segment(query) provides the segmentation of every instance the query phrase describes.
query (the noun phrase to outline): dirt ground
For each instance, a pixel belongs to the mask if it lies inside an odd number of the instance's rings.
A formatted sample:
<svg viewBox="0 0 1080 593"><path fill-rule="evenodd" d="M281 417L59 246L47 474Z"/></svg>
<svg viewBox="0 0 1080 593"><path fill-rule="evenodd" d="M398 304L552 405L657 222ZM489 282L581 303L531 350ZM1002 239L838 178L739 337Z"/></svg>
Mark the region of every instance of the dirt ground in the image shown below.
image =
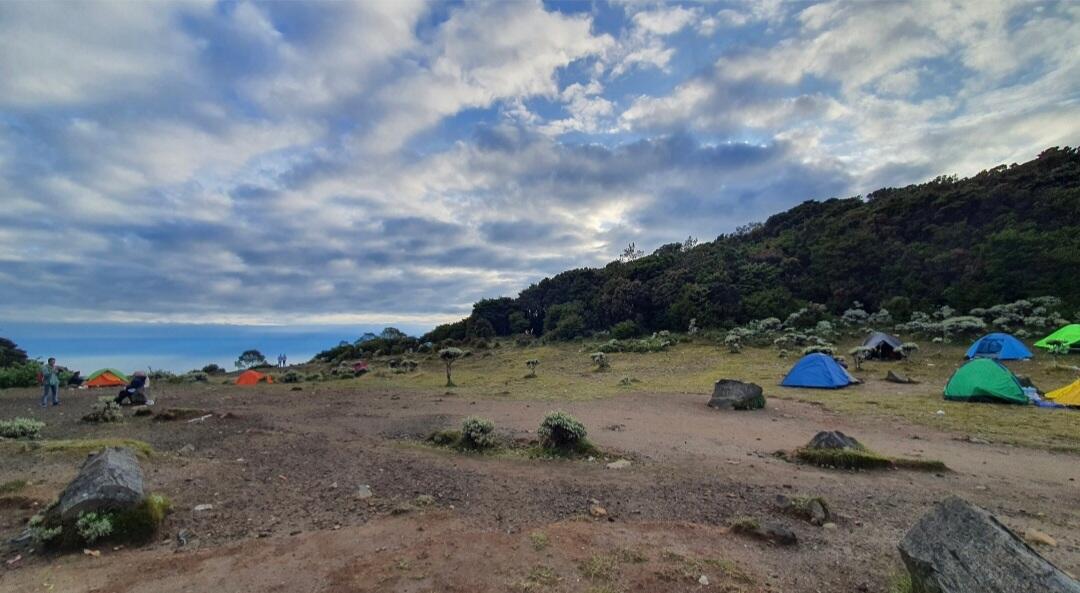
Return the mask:
<svg viewBox="0 0 1080 593"><path fill-rule="evenodd" d="M284 592L437 591L659 591L827 592L884 591L900 565L895 545L920 515L946 496L959 495L994 512L1018 532L1033 527L1054 536L1059 545L1039 551L1066 571L1080 575L1080 455L958 439L959 435L885 416L843 415L797 399L771 398L765 411L724 412L707 409L708 393L631 392L587 401L485 397L446 392L356 389L347 381L243 388L222 384L155 385L156 413L171 407L197 408L212 417L166 422L130 417L120 424L92 425L79 422L101 393L65 390L62 407L38 410L35 390L0 391L0 418L27 416L46 420L45 440L128 437L150 443L157 452L142 461L149 490L167 495L175 504L158 541L138 549L96 548L100 555L45 556L6 549L0 569L0 590L76 592L280 591ZM561 408L581 419L604 456L592 461L542 460L516 455L463 454L425 446L419 440L435 429L456 427L469 414L491 418L507 441L531 439L544 413ZM52 500L75 473L83 454L29 450L7 443L1 452L0 483L26 479L28 487L0 498L0 536L5 542L20 533L29 517ZM907 471L845 472L792 464L771 454L805 444L818 430L842 430L880 453L943 460L952 471L937 473ZM798 546L778 547L727 531L738 516L783 523L798 534ZM823 496L835 514L835 529L815 526L779 511L776 496ZM607 509L607 519L590 517L590 499ZM630 467L608 470L607 461L630 458ZM362 485L374 496L361 498Z"/></svg>

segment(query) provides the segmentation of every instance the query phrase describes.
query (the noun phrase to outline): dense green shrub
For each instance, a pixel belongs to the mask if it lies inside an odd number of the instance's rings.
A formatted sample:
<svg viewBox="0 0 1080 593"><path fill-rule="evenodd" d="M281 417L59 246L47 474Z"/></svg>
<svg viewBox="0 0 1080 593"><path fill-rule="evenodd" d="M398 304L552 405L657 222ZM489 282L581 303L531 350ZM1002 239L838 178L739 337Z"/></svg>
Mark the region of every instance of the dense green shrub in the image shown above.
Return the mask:
<svg viewBox="0 0 1080 593"><path fill-rule="evenodd" d="M41 430L45 427L45 423L32 419L19 417L12 420L4 420L0 421L0 437L14 439L36 439L40 437Z"/></svg>
<svg viewBox="0 0 1080 593"><path fill-rule="evenodd" d="M538 432L542 446L546 448L563 449L574 449L586 442L587 431L584 425L568 413L561 411L556 411L546 414L540 426Z"/></svg>
<svg viewBox="0 0 1080 593"><path fill-rule="evenodd" d="M640 326L634 320L626 320L615 324L611 327L610 332L611 336L618 340L623 340L637 337L641 332Z"/></svg>
<svg viewBox="0 0 1080 593"><path fill-rule="evenodd" d="M294 370L289 370L281 376L280 381L283 383L298 383L303 381L303 376L298 372Z"/></svg>
<svg viewBox="0 0 1080 593"><path fill-rule="evenodd" d="M27 361L3 368L0 368L0 389L24 387L33 387L38 385L38 374L42 363L35 361Z"/></svg>
<svg viewBox="0 0 1080 593"><path fill-rule="evenodd" d="M215 374L224 373L225 369L216 364L212 363L205 366L201 369L202 372L208 374Z"/></svg>
<svg viewBox="0 0 1080 593"><path fill-rule="evenodd" d="M496 436L494 433L494 422L490 420L477 417L468 417L463 422L460 437L460 445L465 448L480 450L488 449L496 446L497 442Z"/></svg>
<svg viewBox="0 0 1080 593"><path fill-rule="evenodd" d="M78 534L86 544L92 544L99 539L107 537L113 533L113 523L110 515L104 513L100 514L95 512L89 512L85 513L80 513L75 525Z"/></svg>

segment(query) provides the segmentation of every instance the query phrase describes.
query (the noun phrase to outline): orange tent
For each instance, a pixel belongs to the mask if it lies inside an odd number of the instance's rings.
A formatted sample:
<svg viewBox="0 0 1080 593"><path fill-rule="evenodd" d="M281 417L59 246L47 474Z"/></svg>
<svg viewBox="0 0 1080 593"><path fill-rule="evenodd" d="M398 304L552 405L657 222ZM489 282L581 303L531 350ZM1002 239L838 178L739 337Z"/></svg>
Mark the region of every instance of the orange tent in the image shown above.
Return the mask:
<svg viewBox="0 0 1080 593"><path fill-rule="evenodd" d="M239 375L235 383L237 385L255 385L260 382L265 380L266 383L273 383L272 376L268 375L252 370L247 370Z"/></svg>
<svg viewBox="0 0 1080 593"><path fill-rule="evenodd" d="M122 373L113 369L101 369L91 374L84 383L87 387L122 387L128 384L128 378Z"/></svg>

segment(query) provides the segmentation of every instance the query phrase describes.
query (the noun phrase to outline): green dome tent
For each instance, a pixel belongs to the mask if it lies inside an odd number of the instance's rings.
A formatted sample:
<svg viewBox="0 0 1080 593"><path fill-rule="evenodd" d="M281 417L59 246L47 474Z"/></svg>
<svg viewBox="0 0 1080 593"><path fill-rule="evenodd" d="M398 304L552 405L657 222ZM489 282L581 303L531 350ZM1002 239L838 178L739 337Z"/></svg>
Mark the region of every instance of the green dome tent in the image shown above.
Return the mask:
<svg viewBox="0 0 1080 593"><path fill-rule="evenodd" d="M1060 341L1064 343L1065 347L1071 350L1076 349L1080 349L1080 324L1071 324L1063 327L1035 343L1036 347L1047 349L1051 349L1050 341Z"/></svg>
<svg viewBox="0 0 1080 593"><path fill-rule="evenodd" d="M1025 404L1029 403L1018 380L1009 369L996 360L984 358L977 358L971 360L957 369L945 387L944 396L946 400L1003 403Z"/></svg>

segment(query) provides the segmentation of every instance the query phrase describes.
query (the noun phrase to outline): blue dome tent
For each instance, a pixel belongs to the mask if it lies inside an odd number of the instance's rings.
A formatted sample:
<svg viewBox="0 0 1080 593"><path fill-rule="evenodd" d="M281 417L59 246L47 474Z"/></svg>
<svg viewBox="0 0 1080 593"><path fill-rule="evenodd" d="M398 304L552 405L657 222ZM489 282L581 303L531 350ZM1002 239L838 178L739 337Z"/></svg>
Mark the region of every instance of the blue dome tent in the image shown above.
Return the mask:
<svg viewBox="0 0 1080 593"><path fill-rule="evenodd" d="M965 357L969 359L978 358L989 358L999 360L1020 360L1032 358L1032 354L1023 343L1011 335L1003 333L992 333L978 339L967 351Z"/></svg>
<svg viewBox="0 0 1080 593"><path fill-rule="evenodd" d="M781 383L782 386L791 387L823 388L832 389L841 388L859 381L853 377L830 356L822 353L812 353L803 357L795 364Z"/></svg>

